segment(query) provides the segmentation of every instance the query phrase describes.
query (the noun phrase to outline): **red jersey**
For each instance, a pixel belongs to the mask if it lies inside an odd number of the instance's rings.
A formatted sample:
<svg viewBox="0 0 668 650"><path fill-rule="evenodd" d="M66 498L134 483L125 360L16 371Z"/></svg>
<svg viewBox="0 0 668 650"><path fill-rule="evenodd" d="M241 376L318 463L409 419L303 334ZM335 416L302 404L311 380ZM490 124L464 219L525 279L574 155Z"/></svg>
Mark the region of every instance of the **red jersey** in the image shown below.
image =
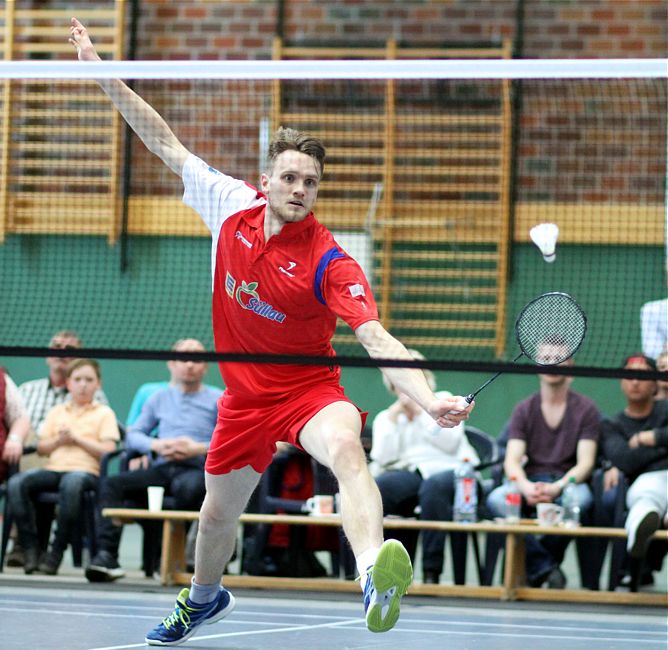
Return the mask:
<svg viewBox="0 0 668 650"><path fill-rule="evenodd" d="M302 222L285 224L280 233L264 241L264 217L266 202L264 195L246 183L222 174L191 154L184 166L183 177L185 187L184 202L198 211L211 230L213 238L212 257L213 292L212 308L215 345L218 352L289 354L315 356L336 356L330 342L339 316L354 330L367 321L378 319L377 308L367 280L359 264L340 248L329 231L310 213ZM228 392L242 396L274 399L324 382L338 386L340 373L339 367L272 364L221 363L220 367Z"/></svg>

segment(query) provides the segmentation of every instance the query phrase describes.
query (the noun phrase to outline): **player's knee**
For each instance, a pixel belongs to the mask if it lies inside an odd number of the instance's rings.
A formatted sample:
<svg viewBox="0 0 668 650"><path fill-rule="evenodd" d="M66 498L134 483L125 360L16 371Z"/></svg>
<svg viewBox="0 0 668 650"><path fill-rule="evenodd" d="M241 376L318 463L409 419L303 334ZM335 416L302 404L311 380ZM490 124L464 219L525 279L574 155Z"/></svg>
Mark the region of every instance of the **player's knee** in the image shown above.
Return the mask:
<svg viewBox="0 0 668 650"><path fill-rule="evenodd" d="M203 533L220 531L226 527L236 525L236 520L231 515L229 511L220 500L210 499L207 495L200 511L199 522L200 531Z"/></svg>
<svg viewBox="0 0 668 650"><path fill-rule="evenodd" d="M334 433L331 440L330 451L333 468L336 474L337 468L344 468L350 471L358 471L366 466L366 462L359 434L359 432L343 428Z"/></svg>

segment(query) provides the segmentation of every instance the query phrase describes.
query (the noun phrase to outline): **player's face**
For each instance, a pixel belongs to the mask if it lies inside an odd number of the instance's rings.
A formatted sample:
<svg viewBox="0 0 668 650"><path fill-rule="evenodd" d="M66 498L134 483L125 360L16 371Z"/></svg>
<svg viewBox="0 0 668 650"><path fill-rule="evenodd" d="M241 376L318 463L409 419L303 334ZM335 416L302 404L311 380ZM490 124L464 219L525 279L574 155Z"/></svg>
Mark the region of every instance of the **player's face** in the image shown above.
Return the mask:
<svg viewBox="0 0 668 650"><path fill-rule="evenodd" d="M271 216L277 218L280 223L289 223L302 221L309 214L316 200L320 178L320 172L317 162L312 157L300 152L289 150L278 155L270 173L262 175L262 190L266 195Z"/></svg>
<svg viewBox="0 0 668 650"><path fill-rule="evenodd" d="M628 379L621 379L621 386L624 394L629 402L641 403L653 400L655 394L657 389L657 382L650 380ZM624 369L653 370L642 358L629 360Z"/></svg>
<svg viewBox="0 0 668 650"><path fill-rule="evenodd" d="M100 381L93 367L87 365L83 365L72 372L65 383L73 401L78 404L90 404L93 400L95 393L100 386Z"/></svg>

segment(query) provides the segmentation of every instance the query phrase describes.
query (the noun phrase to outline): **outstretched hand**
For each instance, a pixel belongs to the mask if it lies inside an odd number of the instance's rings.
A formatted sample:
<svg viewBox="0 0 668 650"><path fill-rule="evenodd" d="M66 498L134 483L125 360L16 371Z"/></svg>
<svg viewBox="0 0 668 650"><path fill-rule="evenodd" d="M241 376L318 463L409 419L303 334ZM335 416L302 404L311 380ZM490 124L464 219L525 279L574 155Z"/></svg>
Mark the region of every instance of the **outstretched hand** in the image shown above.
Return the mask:
<svg viewBox="0 0 668 650"><path fill-rule="evenodd" d="M435 399L428 409L429 414L434 418L439 426L446 428L451 428L468 419L471 412L475 406L475 402L468 404L462 396L453 396L451 397L444 397Z"/></svg>
<svg viewBox="0 0 668 650"><path fill-rule="evenodd" d="M84 61L96 61L101 60L94 47L91 41L85 26L74 17L71 19L70 36L69 41L76 49L79 60Z"/></svg>

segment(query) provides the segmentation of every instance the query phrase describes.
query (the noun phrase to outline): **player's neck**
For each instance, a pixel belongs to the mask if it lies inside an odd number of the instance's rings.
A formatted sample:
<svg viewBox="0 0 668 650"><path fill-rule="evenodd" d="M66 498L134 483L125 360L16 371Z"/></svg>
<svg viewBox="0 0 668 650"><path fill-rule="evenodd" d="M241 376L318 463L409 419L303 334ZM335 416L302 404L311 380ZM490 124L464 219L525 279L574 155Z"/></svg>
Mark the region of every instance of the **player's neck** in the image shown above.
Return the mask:
<svg viewBox="0 0 668 650"><path fill-rule="evenodd" d="M264 232L265 242L269 240L272 236L280 234L285 222L274 216L272 214L268 209L265 213L264 228Z"/></svg>

